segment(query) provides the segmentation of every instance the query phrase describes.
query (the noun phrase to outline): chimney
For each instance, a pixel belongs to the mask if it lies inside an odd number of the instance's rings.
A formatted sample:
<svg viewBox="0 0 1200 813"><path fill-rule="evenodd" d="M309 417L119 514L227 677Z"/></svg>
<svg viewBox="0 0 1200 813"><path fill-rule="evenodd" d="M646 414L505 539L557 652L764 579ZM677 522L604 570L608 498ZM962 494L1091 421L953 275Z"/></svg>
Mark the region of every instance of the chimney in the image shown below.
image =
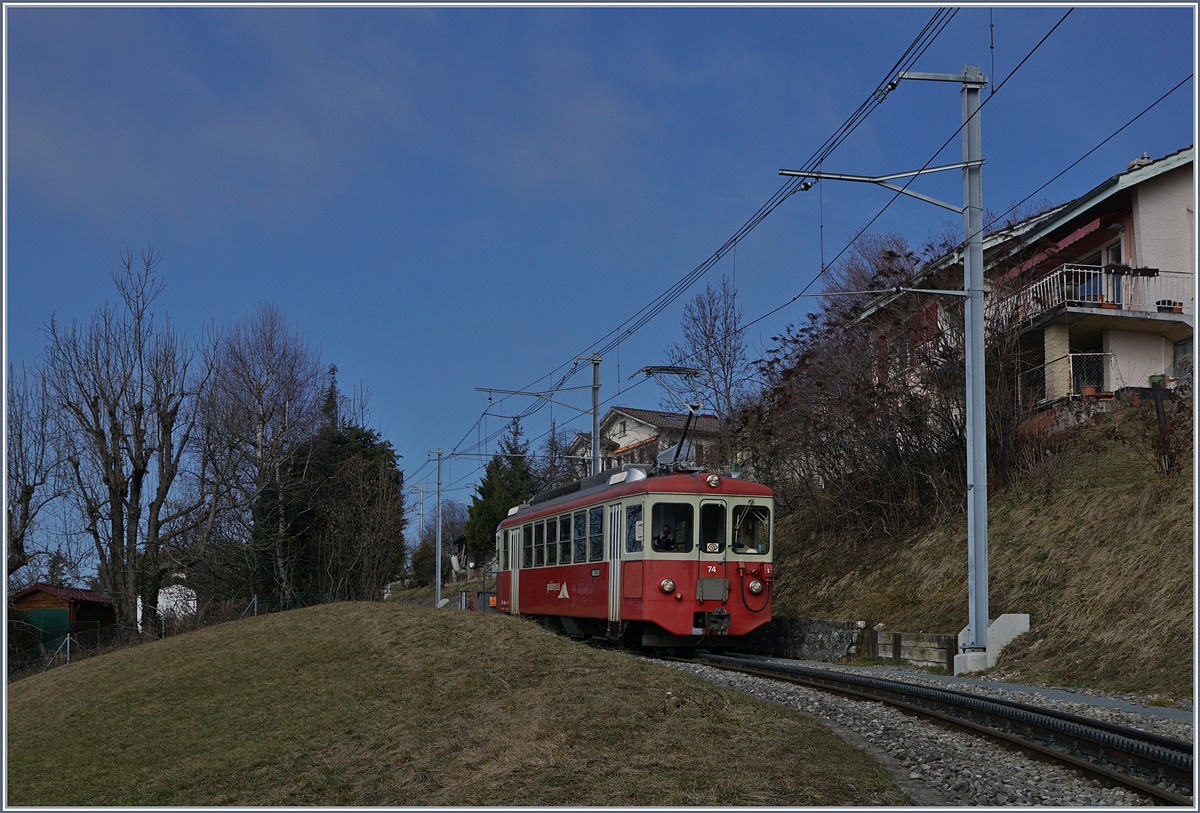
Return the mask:
<svg viewBox="0 0 1200 813"><path fill-rule="evenodd" d="M1142 156L1130 162L1127 168L1127 172L1135 170L1153 163L1155 162L1149 157L1148 152L1144 152Z"/></svg>

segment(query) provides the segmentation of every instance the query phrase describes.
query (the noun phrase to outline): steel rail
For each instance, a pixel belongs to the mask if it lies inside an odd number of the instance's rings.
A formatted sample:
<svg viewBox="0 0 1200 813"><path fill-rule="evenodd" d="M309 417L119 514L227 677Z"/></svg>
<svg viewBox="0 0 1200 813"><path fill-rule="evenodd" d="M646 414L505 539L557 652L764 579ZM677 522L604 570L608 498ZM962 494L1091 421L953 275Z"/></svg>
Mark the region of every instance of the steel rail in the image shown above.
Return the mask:
<svg viewBox="0 0 1200 813"><path fill-rule="evenodd" d="M810 687L858 699L884 703L913 714L989 737L1038 757L1070 766L1104 781L1144 793L1159 804L1192 807L1193 799L1163 788L1128 771L1137 770L1151 777L1165 777L1190 791L1192 786L1192 744L1045 708L839 671L801 666L748 665L743 658L706 654L687 659L673 659Z"/></svg>

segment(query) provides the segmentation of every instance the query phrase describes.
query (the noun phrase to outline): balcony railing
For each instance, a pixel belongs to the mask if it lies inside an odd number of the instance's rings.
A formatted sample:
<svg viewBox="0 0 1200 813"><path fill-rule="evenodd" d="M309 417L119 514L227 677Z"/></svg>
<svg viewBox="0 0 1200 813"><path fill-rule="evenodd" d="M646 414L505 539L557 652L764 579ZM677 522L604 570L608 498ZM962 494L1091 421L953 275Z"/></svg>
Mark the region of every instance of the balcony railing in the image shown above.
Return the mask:
<svg viewBox="0 0 1200 813"><path fill-rule="evenodd" d="M1113 353L1073 353L1056 359L1036 368L1026 371L1021 377L1020 398L1022 408L1032 407L1045 401L1071 397L1100 395L1110 393L1117 387Z"/></svg>
<svg viewBox="0 0 1200 813"><path fill-rule="evenodd" d="M1132 269L1067 264L1059 267L1043 278L997 301L992 310L993 319L1006 328L1035 320L1042 315L1063 307L1097 308L1098 312L1104 310L1149 313L1194 313L1193 277L1189 274L1167 273L1144 274Z"/></svg>

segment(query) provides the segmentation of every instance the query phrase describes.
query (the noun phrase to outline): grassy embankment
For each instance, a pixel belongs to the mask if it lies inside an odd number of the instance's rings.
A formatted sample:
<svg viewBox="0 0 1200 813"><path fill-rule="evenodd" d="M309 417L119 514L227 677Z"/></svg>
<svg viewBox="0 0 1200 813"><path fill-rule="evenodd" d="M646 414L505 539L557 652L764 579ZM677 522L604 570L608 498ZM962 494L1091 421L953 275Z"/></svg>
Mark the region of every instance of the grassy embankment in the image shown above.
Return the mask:
<svg viewBox="0 0 1200 813"><path fill-rule="evenodd" d="M395 602L334 604L238 621L93 658L8 685L8 805L66 806L331 805L442 806L523 805L895 805L907 801L886 772L812 720L658 665L573 643L517 618L429 609Z"/></svg>
<svg viewBox="0 0 1200 813"><path fill-rule="evenodd" d="M1003 490L993 487L989 503L989 602L992 618L1007 612L1028 612L1032 630L1007 648L996 670L1020 678L1174 698L1193 694L1193 474L1190 461L1183 473L1168 481L1153 473L1145 459L1127 447L1101 438L1097 430L1084 430L1073 443L1020 483ZM777 530L780 583L776 614L883 622L890 630L957 634L967 623L967 557L965 515L905 538L860 538L812 533L793 517Z"/></svg>

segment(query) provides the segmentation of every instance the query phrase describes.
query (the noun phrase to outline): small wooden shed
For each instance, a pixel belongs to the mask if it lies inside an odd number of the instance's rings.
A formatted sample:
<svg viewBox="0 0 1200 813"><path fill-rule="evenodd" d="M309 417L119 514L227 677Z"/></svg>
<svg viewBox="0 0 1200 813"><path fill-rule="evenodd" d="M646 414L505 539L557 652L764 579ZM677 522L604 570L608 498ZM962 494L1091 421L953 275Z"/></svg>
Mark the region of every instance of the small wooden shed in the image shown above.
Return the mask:
<svg viewBox="0 0 1200 813"><path fill-rule="evenodd" d="M10 606L24 614L25 619L39 629L42 643L47 645L72 633L95 636L101 628L116 624L115 610L111 599L97 592L80 588L65 587L36 582L13 596Z"/></svg>

